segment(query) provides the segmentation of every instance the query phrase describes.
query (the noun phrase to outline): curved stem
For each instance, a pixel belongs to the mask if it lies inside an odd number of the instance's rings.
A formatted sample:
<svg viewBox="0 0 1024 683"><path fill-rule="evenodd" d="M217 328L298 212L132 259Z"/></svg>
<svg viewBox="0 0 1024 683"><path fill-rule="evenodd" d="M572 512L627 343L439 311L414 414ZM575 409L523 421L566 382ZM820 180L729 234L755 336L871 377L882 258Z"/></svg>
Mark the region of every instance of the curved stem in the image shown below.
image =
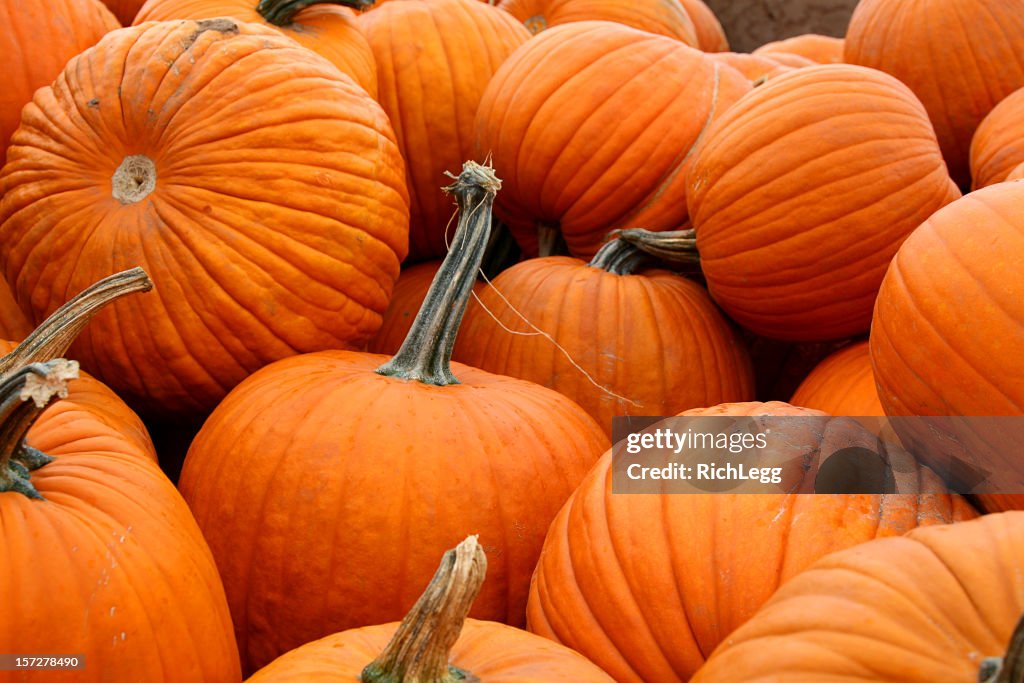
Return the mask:
<svg viewBox="0 0 1024 683"><path fill-rule="evenodd" d="M495 196L501 184L491 168L467 161L455 182L444 190L455 195L458 206L459 220L450 251L438 271L405 340L395 356L375 371L382 375L414 380L427 384L444 385L459 383L450 370L450 360L456 337L489 240L492 219L491 210Z"/></svg>
<svg viewBox="0 0 1024 683"><path fill-rule="evenodd" d="M1018 622L1012 635L1004 657L990 657L983 660L979 672L978 679L979 683L1021 683L1024 679L1024 615Z"/></svg>
<svg viewBox="0 0 1024 683"><path fill-rule="evenodd" d="M449 665L450 652L460 634L464 622L485 578L487 564L486 557L475 536L470 536L455 548L446 552L436 573L423 594L399 626L391 640L379 657L362 671L360 679L364 683L451 683L479 680L472 674Z"/></svg>
<svg viewBox="0 0 1024 683"><path fill-rule="evenodd" d="M257 12L268 22L279 27L286 27L293 24L295 15L307 7L320 4L330 4L346 6L356 11L363 11L373 6L374 0L260 0L256 8Z"/></svg>
<svg viewBox="0 0 1024 683"><path fill-rule="evenodd" d="M588 266L597 268L609 273L617 275L624 275L633 274L643 266L651 262L652 258L633 244L625 240L616 238L603 245L588 264Z"/></svg>
<svg viewBox="0 0 1024 683"><path fill-rule="evenodd" d="M134 292L149 291L153 288L153 283L142 268L137 267L107 277L86 289L59 308L52 314L10 353L0 359L0 379L27 364L47 361L64 355L77 336L93 317L106 306L117 299Z"/></svg>
<svg viewBox="0 0 1024 683"><path fill-rule="evenodd" d="M30 481L30 473L54 459L24 443L25 436L45 408L56 398L67 397L67 382L80 376L77 362L59 358L40 363L33 363L17 369L0 380L0 492L16 492L34 499L43 499Z"/></svg>
<svg viewBox="0 0 1024 683"><path fill-rule="evenodd" d="M699 255L697 251L695 231L692 229L656 232L644 229L635 228L615 231L610 234L613 239L604 244L588 265L619 275L632 274L644 266L653 265L668 267L691 267L695 264L699 264Z"/></svg>

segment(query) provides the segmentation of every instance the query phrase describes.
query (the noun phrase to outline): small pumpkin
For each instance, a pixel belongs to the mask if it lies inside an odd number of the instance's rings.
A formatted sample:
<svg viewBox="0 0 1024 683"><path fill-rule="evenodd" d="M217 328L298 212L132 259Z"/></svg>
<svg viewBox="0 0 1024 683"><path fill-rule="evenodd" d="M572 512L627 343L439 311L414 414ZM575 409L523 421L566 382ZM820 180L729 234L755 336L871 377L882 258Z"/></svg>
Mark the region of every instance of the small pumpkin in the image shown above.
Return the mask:
<svg viewBox="0 0 1024 683"><path fill-rule="evenodd" d="M714 653L692 683L765 683L779 681L801 683L840 681L847 683L1011 683L1024 679L1024 575L1024 512L1009 512L952 525L916 529L901 538L884 538L831 554L789 581L744 625L735 631Z"/></svg>
<svg viewBox="0 0 1024 683"><path fill-rule="evenodd" d="M970 164L972 188L977 189L1006 180L1011 179L1011 172L1024 161L1024 143L1020 140L1024 129L1024 87L1011 94L997 104L978 126L971 141L970 152Z"/></svg>
<svg viewBox="0 0 1024 683"><path fill-rule="evenodd" d="M824 359L799 386L789 402L794 405L820 410L831 415L842 416L880 416L884 414L877 392L869 351L868 342L864 340L847 345Z"/></svg>
<svg viewBox="0 0 1024 683"><path fill-rule="evenodd" d="M385 683L393 681L420 681L424 683L441 683L447 681L513 681L524 683L564 681L568 683L611 683L612 679L577 653L527 632L498 623L465 618L484 581L488 560L475 536L471 536L453 549L446 552L437 571L422 595L401 622L365 627L335 634L302 646L281 656L248 679L248 683L282 683L296 681L315 683Z"/></svg>
<svg viewBox="0 0 1024 683"><path fill-rule="evenodd" d="M752 54L774 57L780 55L795 55L820 64L826 64L843 63L844 45L844 38L808 33L785 39L767 43L754 50Z"/></svg>
<svg viewBox="0 0 1024 683"><path fill-rule="evenodd" d="M727 38L721 24L715 14L703 0L680 0L695 25L699 49L705 52L722 52L730 50Z"/></svg>
<svg viewBox="0 0 1024 683"><path fill-rule="evenodd" d="M679 0L502 0L499 7L518 19L533 35L548 28L572 22L593 20L608 21L676 39L692 47L699 48L699 40L695 24L687 10Z"/></svg>
<svg viewBox="0 0 1024 683"><path fill-rule="evenodd" d="M787 56L773 55L759 55L730 52L720 52L710 55L713 59L734 68L756 84L759 85L769 79L805 66L814 66L813 61L792 55Z"/></svg>

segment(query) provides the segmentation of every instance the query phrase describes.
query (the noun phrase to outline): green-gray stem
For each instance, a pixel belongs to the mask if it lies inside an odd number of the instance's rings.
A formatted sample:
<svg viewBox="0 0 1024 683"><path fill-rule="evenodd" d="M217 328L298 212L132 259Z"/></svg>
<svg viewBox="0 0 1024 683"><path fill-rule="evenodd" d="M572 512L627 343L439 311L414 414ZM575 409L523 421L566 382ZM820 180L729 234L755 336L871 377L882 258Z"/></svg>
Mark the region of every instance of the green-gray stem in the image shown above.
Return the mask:
<svg viewBox="0 0 1024 683"><path fill-rule="evenodd" d="M295 15L307 7L322 4L330 4L346 6L356 11L363 11L373 6L374 0L260 0L256 8L257 12L268 22L279 27L286 27L293 24Z"/></svg>
<svg viewBox="0 0 1024 683"><path fill-rule="evenodd" d="M482 585L486 572L486 557L475 536L470 536L455 548L446 552L436 573L423 594L399 626L391 640L379 657L366 667L361 674L361 683L453 683L479 680L473 674L449 665L450 651L458 639L466 617Z"/></svg>
<svg viewBox="0 0 1024 683"><path fill-rule="evenodd" d="M613 238L604 244L588 265L619 275L631 274L646 266L660 266L672 268L689 267L699 263L695 233L693 229L657 232L644 229L635 228L615 231L609 235Z"/></svg>
<svg viewBox="0 0 1024 683"><path fill-rule="evenodd" d="M450 360L459 328L489 240L492 220L491 210L495 196L501 184L491 168L468 161L454 183L445 189L455 196L458 206L459 220L450 250L437 273L408 334L397 354L389 361L377 369L378 374L440 386L459 383L450 369Z"/></svg>
<svg viewBox="0 0 1024 683"><path fill-rule="evenodd" d="M1004 657L990 657L983 660L979 672L978 683L1021 683L1024 679L1024 615L1018 622L1012 635Z"/></svg>
<svg viewBox="0 0 1024 683"><path fill-rule="evenodd" d="M67 382L78 377L78 363L59 358L40 363L34 363L21 367L0 380L0 492L16 492L33 499L43 499L30 480L31 472L52 461L51 457L25 444L25 436L45 408L56 398L67 397Z"/></svg>

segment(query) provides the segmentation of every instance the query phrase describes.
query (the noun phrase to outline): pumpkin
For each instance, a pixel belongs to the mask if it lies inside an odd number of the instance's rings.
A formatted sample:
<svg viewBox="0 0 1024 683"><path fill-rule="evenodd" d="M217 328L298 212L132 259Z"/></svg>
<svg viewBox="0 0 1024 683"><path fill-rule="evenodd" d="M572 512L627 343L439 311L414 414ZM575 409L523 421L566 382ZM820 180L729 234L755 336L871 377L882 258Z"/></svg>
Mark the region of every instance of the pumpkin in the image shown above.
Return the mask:
<svg viewBox="0 0 1024 683"><path fill-rule="evenodd" d="M745 493L626 495L612 493L612 454L608 451L594 467L551 524L531 587L528 609L528 629L566 645L592 660L618 681L688 681L712 651L790 579L827 553L877 538L902 534L920 525L943 524L977 515L961 498L945 494L942 484L926 470L918 470L917 491L890 495L817 495ZM724 405L682 413L687 416L790 416L789 426L762 456L779 455L785 460L827 440L859 440L869 432L847 418L826 418L822 413L775 402ZM815 429L806 428L813 417Z"/></svg>
<svg viewBox="0 0 1024 683"><path fill-rule="evenodd" d="M145 0L102 0L105 5L115 16L122 26L127 26L131 25L134 18L137 14L139 10L145 2Z"/></svg>
<svg viewBox="0 0 1024 683"><path fill-rule="evenodd" d="M409 0L391 3L360 16L358 23L367 36L379 68L379 101L390 118L406 163L407 180L411 201L409 262L442 258L447 254L451 235L452 200L442 192L445 171L473 156L473 119L486 85L503 61L529 38L529 32L509 15L477 0Z"/></svg>
<svg viewBox="0 0 1024 683"><path fill-rule="evenodd" d="M794 70L804 66L813 66L815 62L790 55L789 58L777 59L778 55L758 55L730 52L719 52L711 55L712 58L735 69L758 85L768 79ZM791 62L788 65L783 60Z"/></svg>
<svg viewBox="0 0 1024 683"><path fill-rule="evenodd" d="M761 401L788 401L799 386L822 361L832 353L841 348L845 341L798 343L781 341L757 335L744 330L743 335L744 341L749 350L755 374L756 400Z"/></svg>
<svg viewBox="0 0 1024 683"><path fill-rule="evenodd" d="M502 0L499 6L520 21L534 35L547 28L577 21L597 20L614 22L648 32L673 38L693 47L699 47L699 40L694 22L679 0Z"/></svg>
<svg viewBox="0 0 1024 683"><path fill-rule="evenodd" d="M720 23L714 13L703 0L680 0L694 24L698 41L698 47L704 52L721 52L729 50L728 40Z"/></svg>
<svg viewBox="0 0 1024 683"><path fill-rule="evenodd" d="M0 72L5 74L3 86L0 90L0 165L4 160L4 154L11 136L19 126L22 108L31 100L34 92L57 77L69 59L99 41L106 33L119 27L115 18L99 0L58 0L40 3L26 3L22 0L0 0L0 24L4 27L0 34Z"/></svg>
<svg viewBox="0 0 1024 683"><path fill-rule="evenodd" d="M1006 178L1007 181L1012 180L1017 180L1024 179L1024 161L1022 163L1012 169L1008 174Z"/></svg>
<svg viewBox="0 0 1024 683"><path fill-rule="evenodd" d="M507 189L498 200L496 210L528 255L552 255L562 238L571 254L579 258L592 259L609 230L639 226L660 231L678 228L686 221L685 176L694 149L710 123L752 86L740 73L677 41L609 22L583 21L550 28L529 41L501 66L486 89L476 117L478 157L490 155Z"/></svg>
<svg viewBox="0 0 1024 683"><path fill-rule="evenodd" d="M969 160L970 164L972 187L976 189L1009 179L1012 171L1024 161L1024 142L1021 142L1021 136L1024 131L1024 87L1004 98L983 120L977 128L971 141Z"/></svg>
<svg viewBox="0 0 1024 683"><path fill-rule="evenodd" d="M86 330L73 349L74 356L140 411L177 419L211 410L233 385L258 368L281 357L321 348L361 348L378 327L406 251L408 209L403 163L386 116L375 102L327 61L270 28L224 19L150 23L110 33L97 46L73 59L52 87L40 89L27 107L0 177L0 256L20 307L38 320L102 272L140 263L150 274L160 293L144 300L117 302Z"/></svg>
<svg viewBox="0 0 1024 683"><path fill-rule="evenodd" d="M440 566L423 593L401 622L359 628L325 637L283 655L248 679L248 683L284 683L290 681L325 683L412 681L428 682L454 680L514 681L520 683L563 681L570 683L611 683L612 679L577 653L529 633L499 623L467 619L467 614L482 585L486 572L487 558L476 537L471 536L453 549L446 552Z"/></svg>
<svg viewBox="0 0 1024 683"><path fill-rule="evenodd" d="M816 409L836 416L880 416L884 414L876 389L867 340L847 345L824 359L799 386L789 402L794 405Z"/></svg>
<svg viewBox="0 0 1024 683"><path fill-rule="evenodd" d="M13 340L21 340L32 330L32 326L25 315L16 302L10 287L4 280L0 280L0 339Z"/></svg>
<svg viewBox="0 0 1024 683"><path fill-rule="evenodd" d="M324 57L350 77L372 97L376 98L378 91L376 64L369 44L356 22L356 15L352 8L361 8L368 0L148 0L139 11L133 23L187 19L200 20L229 17L241 22L255 23L277 30Z"/></svg>
<svg viewBox="0 0 1024 683"><path fill-rule="evenodd" d="M671 252L677 233L627 232L605 244L590 263L575 258L558 256L526 260L506 270L479 293L479 303L469 308L453 355L459 361L492 372L513 376L553 388L579 404L611 435L613 417L627 415L673 415L685 409L753 398L752 365L741 340L701 286L668 270L646 267L644 256L658 248Z"/></svg>
<svg viewBox="0 0 1024 683"><path fill-rule="evenodd" d="M1024 183L1011 182L982 188L938 211L913 232L895 256L883 282L874 313L869 347L880 399L887 416L1019 416L1024 414L1024 357L1018 351L1024 347L1024 282L1019 275L1024 267L1024 222L1020 210L1024 197ZM1024 467L1019 459L1019 430L988 418L973 425L968 421L920 424L902 420L909 430L915 426L957 430L954 438L972 445L972 464L997 474L991 482L998 489L986 488L982 493L1010 493L1024 486ZM918 455L939 465L946 454L933 437ZM998 447L1000 430L1018 446L986 448L985 442ZM1015 499L1004 497L990 502L1008 505ZM1024 507L1024 496L1017 496L1014 507ZM900 435L912 442L917 438L913 433ZM985 432L976 443L976 428Z"/></svg>
<svg viewBox="0 0 1024 683"><path fill-rule="evenodd" d="M0 361L0 421L3 425L0 449L0 559L5 570L0 575L0 594L6 606L0 625L0 642L16 653L58 653L85 657L85 672L47 673L54 680L187 681L240 681L239 661L225 596L213 558L184 500L158 467L152 445L141 421L111 390L93 378L78 373L77 364L57 357L94 313L115 298L152 287L144 272L135 270L106 279L69 302L19 346ZM3 680L24 680L21 674L7 674ZM3 341L0 350L9 351L14 345Z"/></svg>
<svg viewBox="0 0 1024 683"><path fill-rule="evenodd" d="M960 524L917 529L900 538L881 539L829 555L783 586L754 617L730 636L692 681L696 683L838 682L851 683L974 683L1009 683L1024 678L1024 621L1019 621L1024 605L1024 511L987 516ZM996 670L1004 653L1006 668L1000 676Z"/></svg>
<svg viewBox="0 0 1024 683"><path fill-rule="evenodd" d="M490 169L469 162L452 188L459 205L459 222L449 252L401 349L394 357L345 351L328 351L291 357L268 366L239 384L211 414L190 448L179 484L208 540L223 578L246 671L253 671L295 647L337 631L400 619L415 600L419 583L428 580L438 553L472 532L491 553L491 583L483 589L471 616L516 624L523 623L529 579L550 521L609 442L605 434L581 408L553 390L448 361L488 238L492 199L500 184Z"/></svg>
<svg viewBox="0 0 1024 683"><path fill-rule="evenodd" d="M754 55L773 57L781 55L796 55L820 64L826 64L843 63L844 47L844 39L835 37L811 33L807 33L785 39L767 43L752 51Z"/></svg>
<svg viewBox="0 0 1024 683"><path fill-rule="evenodd" d="M773 78L729 109L709 130L689 171L687 199L704 275L712 296L734 320L760 335L791 341L822 341L852 336L868 331L874 300L888 264L903 240L924 218L961 195L948 175L927 116L911 91L893 78L876 70L847 65L818 65Z"/></svg>
<svg viewBox="0 0 1024 683"><path fill-rule="evenodd" d="M906 2L902 0L860 0L854 12L847 31L844 48L844 61L882 70L896 77L911 88L924 105L931 119L952 177L965 188L969 183L969 149L975 130L987 114L1004 98L1024 85L1024 0L955 0Z"/></svg>

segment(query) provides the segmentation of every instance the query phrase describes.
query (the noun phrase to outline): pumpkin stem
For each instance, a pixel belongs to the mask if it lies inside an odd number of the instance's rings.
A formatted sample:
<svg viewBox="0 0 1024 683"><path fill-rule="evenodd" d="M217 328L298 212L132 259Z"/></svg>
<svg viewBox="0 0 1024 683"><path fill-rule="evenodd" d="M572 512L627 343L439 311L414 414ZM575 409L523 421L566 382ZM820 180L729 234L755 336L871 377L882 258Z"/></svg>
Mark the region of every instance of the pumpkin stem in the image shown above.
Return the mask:
<svg viewBox="0 0 1024 683"><path fill-rule="evenodd" d="M256 10L267 22L279 27L286 27L293 24L295 15L309 6L321 4L332 4L346 6L357 11L363 11L373 6L374 0L260 0L257 5Z"/></svg>
<svg viewBox="0 0 1024 683"><path fill-rule="evenodd" d="M990 657L983 660L979 672L978 679L979 683L1019 683L1024 680L1024 615L1018 622L1012 635L1004 657Z"/></svg>
<svg viewBox="0 0 1024 683"><path fill-rule="evenodd" d="M142 268L137 267L104 278L83 291L55 311L20 344L10 353L0 359L0 378L4 377L25 365L42 362L63 356L81 331L96 314L110 303L130 293L152 290L153 283Z"/></svg>
<svg viewBox="0 0 1024 683"><path fill-rule="evenodd" d="M67 381L79 377L78 362L58 358L39 363L31 363L20 368L0 379L0 492L16 492L33 499L43 499L30 481L31 472L50 462L53 458L24 443L26 434L42 412L54 398L63 398L67 396Z"/></svg>
<svg viewBox="0 0 1024 683"><path fill-rule="evenodd" d="M472 674L449 665L450 651L459 637L464 621L482 585L486 572L486 556L475 535L468 537L455 548L446 552L436 573L423 594L400 624L391 640L379 657L361 672L361 683L447 683L478 681Z"/></svg>
<svg viewBox="0 0 1024 683"><path fill-rule="evenodd" d="M542 257L566 255L570 253L565 238L557 224L553 225L546 223L537 223L538 250L538 256Z"/></svg>
<svg viewBox="0 0 1024 683"><path fill-rule="evenodd" d="M699 263L699 255L696 249L695 231L691 229L675 231L655 232L644 229L635 228L615 231L610 234L613 239L603 245L588 265L619 275L626 275L634 273L641 267L654 263L671 267L688 266Z"/></svg>
<svg viewBox="0 0 1024 683"><path fill-rule="evenodd" d="M375 370L381 375L412 380L439 386L459 383L450 370L450 360L456 337L489 240L492 220L491 210L495 196L501 185L492 168L466 161L462 172L445 191L454 194L458 205L459 220L450 250L436 274L409 332L397 354L389 361Z"/></svg>

